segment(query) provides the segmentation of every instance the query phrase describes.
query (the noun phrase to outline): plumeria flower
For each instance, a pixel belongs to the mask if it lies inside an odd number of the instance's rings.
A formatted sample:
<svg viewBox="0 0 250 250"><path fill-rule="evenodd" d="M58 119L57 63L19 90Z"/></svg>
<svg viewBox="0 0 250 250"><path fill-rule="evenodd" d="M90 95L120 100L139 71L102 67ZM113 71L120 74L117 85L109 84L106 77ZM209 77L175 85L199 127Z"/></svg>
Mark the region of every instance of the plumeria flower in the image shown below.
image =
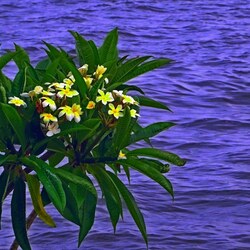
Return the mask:
<svg viewBox="0 0 250 250"><path fill-rule="evenodd" d="M50 122L57 122L58 120L56 119L58 118L49 113L43 113L41 114L40 115L41 120L43 118L44 123L46 123L46 124Z"/></svg>
<svg viewBox="0 0 250 250"><path fill-rule="evenodd" d="M82 109L81 111L81 106L76 104L73 104L72 109L73 115L74 113L74 118L75 122L78 122L76 123L80 122L80 115L83 114Z"/></svg>
<svg viewBox="0 0 250 250"><path fill-rule="evenodd" d="M75 81L73 74L72 76L68 77L70 78L66 78L62 81L66 84L66 86L70 88L74 83Z"/></svg>
<svg viewBox="0 0 250 250"><path fill-rule="evenodd" d="M125 104L126 103L132 104L136 104L137 103L134 99L133 97L127 95L123 95L123 100L121 101Z"/></svg>
<svg viewBox="0 0 250 250"><path fill-rule="evenodd" d="M57 122L52 122L54 123L48 124L47 129L48 127L48 132L45 134L49 137L50 137L54 135L55 134L61 133L59 132L61 131Z"/></svg>
<svg viewBox="0 0 250 250"><path fill-rule="evenodd" d="M29 98L33 99L33 97L37 95L42 93L43 89L44 88L40 86L36 86L35 88L27 93L28 92L25 92L21 94L20 95L20 96L25 97L31 97Z"/></svg>
<svg viewBox="0 0 250 250"><path fill-rule="evenodd" d="M41 99L45 101L42 101L42 106L45 107L49 106L52 111L55 111L56 109L57 108L55 103L54 100L50 99L52 98L46 97L42 97Z"/></svg>
<svg viewBox="0 0 250 250"><path fill-rule="evenodd" d="M74 90L72 90L68 87L64 88L66 89L62 88L58 88L59 92L58 91L57 95L59 98L63 98L64 96L66 97L73 98L71 97L79 95L78 91Z"/></svg>
<svg viewBox="0 0 250 250"><path fill-rule="evenodd" d="M54 96L55 94L49 91L43 90L41 93L42 95L47 96Z"/></svg>
<svg viewBox="0 0 250 250"><path fill-rule="evenodd" d="M92 78L88 75L85 77L83 77L86 84L89 89L92 83L93 79L94 78Z"/></svg>
<svg viewBox="0 0 250 250"><path fill-rule="evenodd" d="M88 68L88 64L85 64L79 68L78 69L78 70L81 74L83 76L87 74Z"/></svg>
<svg viewBox="0 0 250 250"><path fill-rule="evenodd" d="M103 101L101 102L105 105L109 102L115 101L114 100L114 99L111 93L111 92L104 93L103 91L99 89L98 92L100 95L101 96L97 96L96 101L97 102Z"/></svg>
<svg viewBox="0 0 250 250"><path fill-rule="evenodd" d="M54 83L50 84L52 83L45 83L45 84L50 86L48 86L49 90L50 91L55 91L53 90L59 88L63 88L67 85L64 83L60 83L56 82Z"/></svg>
<svg viewBox="0 0 250 250"><path fill-rule="evenodd" d="M10 104L14 104L14 105L19 107L22 106L26 107L27 105L23 100L18 97L14 96L15 97L9 97L9 99L8 103Z"/></svg>
<svg viewBox="0 0 250 250"><path fill-rule="evenodd" d="M119 90L113 90L112 92L118 97L123 97L123 91L122 90L118 91Z"/></svg>
<svg viewBox="0 0 250 250"><path fill-rule="evenodd" d="M118 105L116 108L111 102L109 105L110 110L108 110L108 114L111 115L112 115L117 119L123 115L121 111L123 111L122 109L122 105Z"/></svg>
<svg viewBox="0 0 250 250"><path fill-rule="evenodd" d="M126 155L121 151L120 151L118 156L118 160L122 159L126 159Z"/></svg>
<svg viewBox="0 0 250 250"><path fill-rule="evenodd" d="M61 107L58 109L61 110L59 114L58 113L58 117L60 117L64 115L66 116L66 119L70 121L74 118L74 114L71 107L66 105L67 106Z"/></svg>
<svg viewBox="0 0 250 250"><path fill-rule="evenodd" d="M136 118L136 116L139 117L140 116L135 109L131 109L130 111L130 115L132 118Z"/></svg>
<svg viewBox="0 0 250 250"><path fill-rule="evenodd" d="M94 103L96 102L90 101L89 101L87 105L86 109L94 109L96 104Z"/></svg>
<svg viewBox="0 0 250 250"><path fill-rule="evenodd" d="M106 68L102 65L98 65L98 66L94 74L98 80L99 79L100 79L106 71L108 69Z"/></svg>

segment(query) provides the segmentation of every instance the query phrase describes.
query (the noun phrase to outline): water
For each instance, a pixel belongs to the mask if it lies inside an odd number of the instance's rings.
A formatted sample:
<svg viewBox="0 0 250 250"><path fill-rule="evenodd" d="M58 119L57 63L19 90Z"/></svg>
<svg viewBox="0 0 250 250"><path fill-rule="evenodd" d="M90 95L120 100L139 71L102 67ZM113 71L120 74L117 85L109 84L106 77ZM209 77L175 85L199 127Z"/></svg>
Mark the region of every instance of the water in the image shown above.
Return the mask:
<svg viewBox="0 0 250 250"><path fill-rule="evenodd" d="M13 1L2 0L0 4L0 37L1 49L13 48L13 41L30 51L34 63L44 55L41 39L71 51L73 40L67 30L74 30L100 44L106 32L118 26L120 35L119 49L122 55L153 55L157 57L168 57L174 59L175 63L168 67L160 69L139 78L135 82L145 90L148 95L167 104L174 112L170 113L157 110L144 110L141 120L145 124L155 121L174 120L178 125L167 132L162 133L154 139L154 145L163 149L175 152L189 160L184 168L173 167L168 176L173 183L176 197L174 203L161 187L133 172L131 188L146 219L149 237L149 249L250 249L250 221L249 217L250 203L249 137L250 133L250 81L249 59L250 43L250 2L242 0L186 1L138 1L81 1L36 0ZM91 232L80 249L129 249L133 250L146 249L143 241L131 218L125 209L125 219L119 223L116 235L113 234L103 200L99 199L96 222ZM70 250L77 249L77 227L62 220L55 210L49 210L58 225L57 229L50 229L37 219L29 233L33 249L55 249ZM0 235L0 249L7 249L14 237L9 225L9 211L3 213L3 229ZM6 201L4 209L9 210L9 201Z"/></svg>

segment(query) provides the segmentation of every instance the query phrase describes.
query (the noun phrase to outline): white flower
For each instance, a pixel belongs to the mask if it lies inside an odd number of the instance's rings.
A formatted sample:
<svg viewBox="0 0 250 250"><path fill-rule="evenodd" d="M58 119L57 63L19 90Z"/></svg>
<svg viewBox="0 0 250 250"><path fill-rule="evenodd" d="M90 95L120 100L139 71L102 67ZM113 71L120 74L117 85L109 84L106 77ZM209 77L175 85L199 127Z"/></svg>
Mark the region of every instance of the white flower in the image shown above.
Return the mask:
<svg viewBox="0 0 250 250"><path fill-rule="evenodd" d="M54 135L55 134L61 133L59 132L61 131L57 122L52 122L54 123L48 124L48 132L45 134L50 137Z"/></svg>

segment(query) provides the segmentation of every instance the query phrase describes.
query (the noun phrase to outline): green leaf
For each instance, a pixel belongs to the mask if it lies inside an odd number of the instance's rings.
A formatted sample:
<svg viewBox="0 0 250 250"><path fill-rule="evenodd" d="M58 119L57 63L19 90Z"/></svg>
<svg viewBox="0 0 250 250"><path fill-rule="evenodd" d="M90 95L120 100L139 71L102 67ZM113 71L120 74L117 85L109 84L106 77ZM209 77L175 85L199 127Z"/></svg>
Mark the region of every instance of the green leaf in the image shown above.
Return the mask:
<svg viewBox="0 0 250 250"><path fill-rule="evenodd" d="M77 202L76 198L75 198L74 194L71 189L70 186L65 183L63 183L63 186L66 197L66 205L63 212L61 213L63 217L72 222L75 224L80 226L79 213Z"/></svg>
<svg viewBox="0 0 250 250"><path fill-rule="evenodd" d="M100 64L100 60L99 56L98 49L95 44L91 39L89 42L88 40L88 42L91 47L94 54L95 63L94 64L95 66Z"/></svg>
<svg viewBox="0 0 250 250"><path fill-rule="evenodd" d="M89 166L88 170L96 179L97 180L105 198L107 208L109 212L111 221L115 232L117 223L119 219L119 216L122 215L122 205L118 190L114 183L111 180L109 176L106 171L101 166L97 168L96 169L96 166L91 168Z"/></svg>
<svg viewBox="0 0 250 250"><path fill-rule="evenodd" d="M102 45L99 49L99 53L101 65L107 62L116 59L117 61L118 57L118 51L117 47L118 39L118 29L116 28L107 34L107 35Z"/></svg>
<svg viewBox="0 0 250 250"><path fill-rule="evenodd" d="M6 92L9 92L11 90L11 86L12 82L11 81L7 76L3 74L1 70L0 71L0 86L3 86L5 88Z"/></svg>
<svg viewBox="0 0 250 250"><path fill-rule="evenodd" d="M10 154L6 154L4 155L0 155L0 166L4 166L6 164L11 164L16 163L17 157L17 155Z"/></svg>
<svg viewBox="0 0 250 250"><path fill-rule="evenodd" d="M18 52L7 52L7 53L1 56L0 59L0 70L10 61L15 57L13 56L16 56Z"/></svg>
<svg viewBox="0 0 250 250"><path fill-rule="evenodd" d="M165 189L169 192L169 193L173 198L173 190L171 182L163 175L156 169L152 167L146 163L142 161L139 160L141 159L131 158L127 158L126 160L122 160L118 161L121 165L125 165L129 166L134 169L138 171L147 176L159 184Z"/></svg>
<svg viewBox="0 0 250 250"><path fill-rule="evenodd" d="M81 208L82 210L82 216L80 216L80 228L78 240L78 247L80 247L80 245L92 227L94 223L95 218L95 214L97 202L97 196L96 196L89 192L87 192L85 197L84 202ZM88 178L90 182L93 186L93 184L89 178Z"/></svg>
<svg viewBox="0 0 250 250"><path fill-rule="evenodd" d="M113 82L117 82L121 81L121 79L125 78L128 74L140 64L150 58L150 56L145 56L143 57L133 58L127 61L123 64L120 65L117 69L117 70L116 74L113 80ZM124 82L123 80L122 82Z"/></svg>
<svg viewBox="0 0 250 250"><path fill-rule="evenodd" d="M22 163L28 167L34 170L37 174L39 179L43 185L47 192L51 200L57 209L62 213L65 207L66 203L66 199L64 191L61 180L59 179L55 173L55 170L42 160L34 156L30 156L29 158L25 157L21 158Z"/></svg>
<svg viewBox="0 0 250 250"><path fill-rule="evenodd" d="M28 55L24 49L16 44L15 43L15 48L17 53L15 57L14 55L14 58L13 58L16 64L19 69L19 70L26 67L30 62L29 56Z"/></svg>
<svg viewBox="0 0 250 250"><path fill-rule="evenodd" d="M76 32L72 31L69 31L75 39L76 45L76 49L80 66L85 65L83 64L88 64L88 71L91 73L93 73L95 69L95 54L92 48L93 44L92 45L80 35Z"/></svg>
<svg viewBox="0 0 250 250"><path fill-rule="evenodd" d="M23 250L31 250L27 234L26 225L26 201L25 184L22 178L17 178L15 181L14 185L14 189L11 202L11 212L12 224L15 236L18 243Z"/></svg>
<svg viewBox="0 0 250 250"><path fill-rule="evenodd" d="M1 222L2 208L3 202L5 198L6 192L8 186L10 175L10 171L6 170L5 170L1 173L0 178L0 231L1 229Z"/></svg>
<svg viewBox="0 0 250 250"><path fill-rule="evenodd" d="M167 106L160 102L154 100L150 98L143 96L137 96L136 99L138 99L139 104L142 106L146 106L154 108L167 110L172 112Z"/></svg>
<svg viewBox="0 0 250 250"><path fill-rule="evenodd" d="M44 208L40 192L40 184L38 180L35 176L27 174L26 177L27 182L28 184L29 190L34 208L35 212L36 212L40 219L48 225L52 227L56 227L56 226L54 222L50 216L47 213Z"/></svg>
<svg viewBox="0 0 250 250"><path fill-rule="evenodd" d="M138 228L140 231L147 246L148 246L148 241L147 237L146 226L144 220L143 215L140 210L132 194L118 177L114 174L110 172L108 172L108 173L112 180L115 184L119 191L122 197L125 202L128 209Z"/></svg>
<svg viewBox="0 0 250 250"><path fill-rule="evenodd" d="M16 109L11 106L10 105L1 103L0 106L0 108L3 112L9 124L10 124L14 131L21 145L23 150L24 150L27 144L25 133L25 127L24 123L22 119L18 113Z"/></svg>
<svg viewBox="0 0 250 250"><path fill-rule="evenodd" d="M64 169L60 168L57 168L53 170L55 171L55 172L59 177L65 181L70 182L74 184L82 185L81 186L82 188L87 190L93 194L93 195L97 196L96 191L94 187L90 182L83 178L79 177L79 176L68 171Z"/></svg>
<svg viewBox="0 0 250 250"><path fill-rule="evenodd" d="M141 149L136 149L128 152L127 154L128 158L130 156L144 156L156 158L163 160L177 166L181 166L185 165L186 161L180 158L178 155L168 152L153 148L139 148Z"/></svg>
<svg viewBox="0 0 250 250"><path fill-rule="evenodd" d="M130 139L131 129L131 120L130 111L127 107L124 111L124 116L118 119L117 125L116 128L113 139L113 147L118 154L119 152L119 151L127 145Z"/></svg>
<svg viewBox="0 0 250 250"><path fill-rule="evenodd" d="M145 63L138 66L128 74L121 78L120 81L125 82L126 82L138 76L146 73L162 66L171 62L171 60L169 59L156 59Z"/></svg>
<svg viewBox="0 0 250 250"><path fill-rule="evenodd" d="M73 75L75 79L74 87L75 86L76 86L78 91L79 91L80 95L82 99L86 97L86 94L88 89L86 84L82 76L78 70L75 66L75 65L68 61L69 60L64 59L63 62L66 65Z"/></svg>
<svg viewBox="0 0 250 250"><path fill-rule="evenodd" d="M129 144L131 144L141 140L144 140L154 136L163 131L175 125L174 123L168 122L157 122L159 123L155 123L148 126L139 130L133 134L131 135L131 139Z"/></svg>

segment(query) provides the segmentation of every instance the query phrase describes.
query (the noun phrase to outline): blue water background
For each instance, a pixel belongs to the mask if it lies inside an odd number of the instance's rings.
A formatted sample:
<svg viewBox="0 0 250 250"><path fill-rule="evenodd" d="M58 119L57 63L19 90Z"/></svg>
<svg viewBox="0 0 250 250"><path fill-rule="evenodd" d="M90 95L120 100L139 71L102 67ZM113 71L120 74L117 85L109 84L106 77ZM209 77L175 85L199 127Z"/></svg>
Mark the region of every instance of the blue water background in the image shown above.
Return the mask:
<svg viewBox="0 0 250 250"><path fill-rule="evenodd" d="M34 63L44 56L42 40L61 47L73 53L73 39L67 30L75 30L88 39L93 39L99 45L107 32L117 26L120 34L119 48L121 55L152 55L156 57L168 57L176 61L173 64L136 79L133 83L143 88L148 95L168 105L174 113L150 109L143 109L141 120L144 125L157 121L172 121L178 124L166 132L162 133L153 140L153 144L159 148L177 153L189 161L184 168L172 167L171 172L167 175L174 185L175 199L174 203L162 188L139 174L133 173L130 188L133 192L145 217L149 238L149 249L223 249L250 249L250 147L249 143L250 133L250 72L249 68L250 38L250 2L246 0L226 0L162 1L158 0L150 1L124 1L120 0L106 1L35 0L28 1L0 0L0 32L1 54L6 49L13 48L14 42L22 46L29 52ZM126 209L124 221L119 222L115 236L104 203L100 196L97 213L97 219L92 230L80 249L126 249L137 250L146 248L140 235ZM51 229L38 220L32 226L29 235L33 249L55 249L70 250L77 249L77 227L71 223L65 222L59 214L50 207L50 213L57 223L57 228ZM4 203L3 228L0 232L0 250L8 249L13 239L13 234L10 223L9 200ZM7 70L10 75L15 71L14 65L10 65Z"/></svg>

